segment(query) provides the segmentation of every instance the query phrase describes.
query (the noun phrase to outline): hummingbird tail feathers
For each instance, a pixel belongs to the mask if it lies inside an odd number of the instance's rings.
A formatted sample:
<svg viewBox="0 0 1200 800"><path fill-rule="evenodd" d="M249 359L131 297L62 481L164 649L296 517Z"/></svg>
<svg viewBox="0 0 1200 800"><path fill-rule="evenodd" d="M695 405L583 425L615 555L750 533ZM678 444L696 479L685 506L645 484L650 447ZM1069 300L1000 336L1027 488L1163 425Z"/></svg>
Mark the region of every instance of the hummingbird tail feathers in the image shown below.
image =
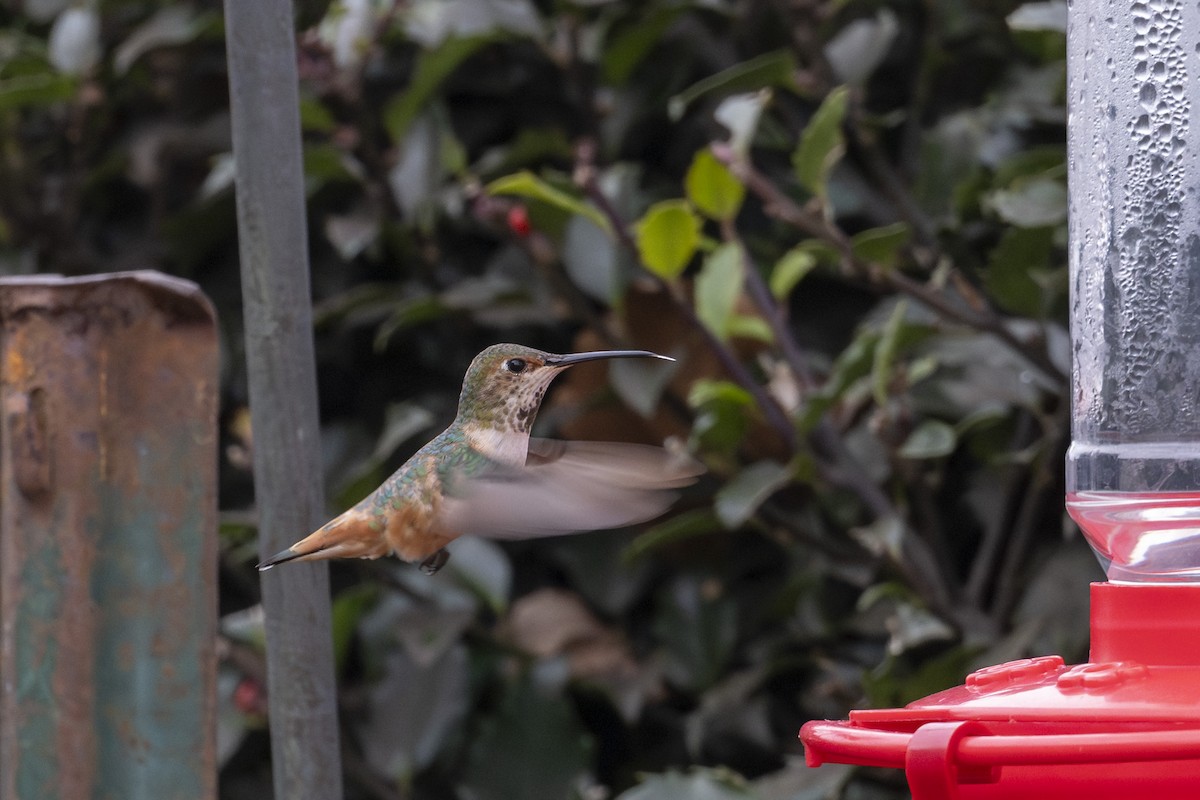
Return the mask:
<svg viewBox="0 0 1200 800"><path fill-rule="evenodd" d="M279 564L291 561L313 561L337 558L376 558L389 554L391 549L378 530L371 528L369 515L355 507L347 511L308 536L257 565L258 571L265 571Z"/></svg>

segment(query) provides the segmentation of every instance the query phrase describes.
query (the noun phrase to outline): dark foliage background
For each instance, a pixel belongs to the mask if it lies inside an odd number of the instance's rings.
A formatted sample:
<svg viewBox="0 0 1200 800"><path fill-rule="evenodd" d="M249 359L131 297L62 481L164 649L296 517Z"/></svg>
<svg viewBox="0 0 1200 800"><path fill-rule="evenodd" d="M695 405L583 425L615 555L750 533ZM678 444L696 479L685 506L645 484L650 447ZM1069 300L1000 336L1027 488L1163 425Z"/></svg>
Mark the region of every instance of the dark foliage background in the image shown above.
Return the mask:
<svg viewBox="0 0 1200 800"><path fill-rule="evenodd" d="M463 368L482 346L506 339L560 352L607 346L641 346L678 357L674 371L640 369L633 361L577 369L561 380L538 423L543 432L571 438L684 442L711 470L668 517L641 529L506 546L467 540L434 579L396 562L335 564L334 630L343 712L348 798L881 798L905 796L901 775L803 766L795 733L805 720L905 702L959 682L971 668L1033 653L1086 656L1086 583L1101 573L1062 513L1061 467L1066 425L1064 3L975 0L343 0L304 0L297 21L320 390L331 514L359 499L452 417ZM223 798L265 797L269 779L241 318L222 18L217 2L28 0L0 5L0 271L78 273L153 267L198 281L218 305L223 330L221 748Z"/></svg>

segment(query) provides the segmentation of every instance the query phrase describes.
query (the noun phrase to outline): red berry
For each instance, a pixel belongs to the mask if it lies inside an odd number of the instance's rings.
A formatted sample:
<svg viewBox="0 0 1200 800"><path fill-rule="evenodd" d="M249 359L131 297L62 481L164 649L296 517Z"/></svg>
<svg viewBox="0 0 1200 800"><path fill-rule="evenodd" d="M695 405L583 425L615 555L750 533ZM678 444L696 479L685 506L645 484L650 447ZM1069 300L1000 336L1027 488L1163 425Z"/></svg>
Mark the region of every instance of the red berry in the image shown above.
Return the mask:
<svg viewBox="0 0 1200 800"><path fill-rule="evenodd" d="M232 699L234 706L244 714L253 715L262 715L265 710L265 697L262 687L259 682L251 678L243 678L235 688Z"/></svg>
<svg viewBox="0 0 1200 800"><path fill-rule="evenodd" d="M510 230L517 236L523 238L528 236L532 229L527 210L525 206L517 204L509 208L507 215L507 223Z"/></svg>

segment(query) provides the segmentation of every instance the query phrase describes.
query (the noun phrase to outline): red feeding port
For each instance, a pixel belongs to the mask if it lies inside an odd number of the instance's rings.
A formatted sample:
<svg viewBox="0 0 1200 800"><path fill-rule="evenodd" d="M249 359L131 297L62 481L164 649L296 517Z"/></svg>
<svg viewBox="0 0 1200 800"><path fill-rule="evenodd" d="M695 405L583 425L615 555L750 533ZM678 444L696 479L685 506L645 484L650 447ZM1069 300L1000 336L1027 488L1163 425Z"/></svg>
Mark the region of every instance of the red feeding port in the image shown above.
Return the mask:
<svg viewBox="0 0 1200 800"><path fill-rule="evenodd" d="M964 685L940 692L898 709L855 710L848 721L812 721L800 731L809 765L841 763L904 769L915 800L1019 798L1025 799L1086 797L1092 800L1143 798L1189 798L1200 795L1200 585L1096 583L1092 587L1092 647L1090 663L1068 666L1058 655L1024 659L982 669L968 676Z"/></svg>

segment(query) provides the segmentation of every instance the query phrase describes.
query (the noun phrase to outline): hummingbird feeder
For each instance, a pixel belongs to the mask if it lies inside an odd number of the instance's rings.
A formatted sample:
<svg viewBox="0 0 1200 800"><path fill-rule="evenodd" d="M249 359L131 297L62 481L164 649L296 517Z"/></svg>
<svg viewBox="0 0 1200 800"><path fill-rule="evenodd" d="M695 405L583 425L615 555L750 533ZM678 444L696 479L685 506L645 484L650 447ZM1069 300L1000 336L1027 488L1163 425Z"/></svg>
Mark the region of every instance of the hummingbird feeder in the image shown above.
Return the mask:
<svg viewBox="0 0 1200 800"><path fill-rule="evenodd" d="M1108 581L1091 585L1090 662L1071 666L1054 654L978 669L957 686L899 708L852 711L848 721L810 721L800 732L810 766L833 762L904 769L914 800L1021 798L1191 798L1200 794L1200 159L1196 159L1200 122L1200 7L1195 4L1077 0L1068 4L1068 155L1072 357L1072 442L1067 459L1067 506L1107 572Z"/></svg>

